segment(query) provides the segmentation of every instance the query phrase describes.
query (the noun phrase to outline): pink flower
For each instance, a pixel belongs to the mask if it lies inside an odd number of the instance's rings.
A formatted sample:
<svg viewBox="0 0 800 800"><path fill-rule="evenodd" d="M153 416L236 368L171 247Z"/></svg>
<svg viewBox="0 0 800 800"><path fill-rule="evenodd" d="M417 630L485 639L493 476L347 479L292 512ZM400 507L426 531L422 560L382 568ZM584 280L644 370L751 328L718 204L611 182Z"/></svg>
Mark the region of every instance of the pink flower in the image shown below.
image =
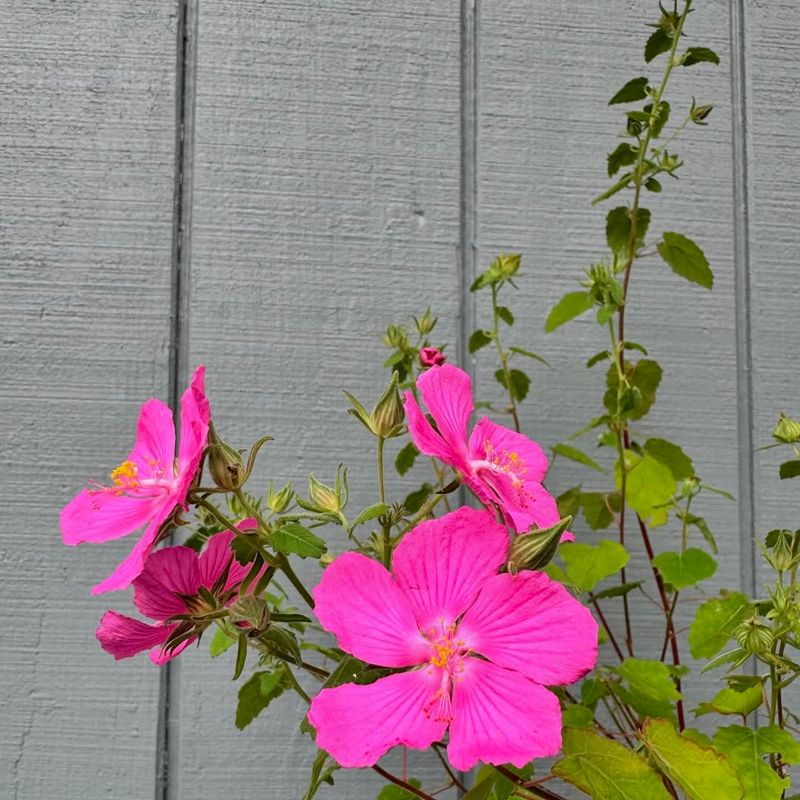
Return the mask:
<svg viewBox="0 0 800 800"><path fill-rule="evenodd" d="M445 355L436 348L432 347L423 347L419 352L419 360L423 367L431 367L441 365L445 363L446 359Z"/></svg>
<svg viewBox="0 0 800 800"><path fill-rule="evenodd" d="M131 657L145 650L151 650L150 657L154 664L163 664L176 656L198 637L194 634L169 652L163 651L163 646L182 622L169 620L179 614L199 614L212 610L198 592L200 586L212 592L222 607L236 600L241 582L250 570L250 565L242 565L234 557L229 547L235 536L231 530L212 536L200 557L193 549L183 546L176 546L160 549L149 556L140 575L133 580L135 606L144 615L157 622L153 625L111 610L105 613L96 632L96 636L104 650L118 659Z"/></svg>
<svg viewBox="0 0 800 800"><path fill-rule="evenodd" d="M93 485L77 494L61 512L60 519L63 541L69 546L84 542L103 542L123 537L147 525L146 530L131 552L109 577L93 588L93 594L126 588L142 571L145 560L158 540L161 527L177 508L186 507L186 496L197 474L206 444L210 415L209 405L204 393L204 367L199 365L194 374L190 385L181 399L181 435L177 460L175 456L175 432L171 409L160 400L152 399L142 405L139 417L136 442L129 456L110 473L112 486Z"/></svg>
<svg viewBox="0 0 800 800"><path fill-rule="evenodd" d="M464 482L485 505L499 508L507 522L518 532L527 532L534 524L539 528L546 528L557 523L560 517L555 500L542 485L547 468L547 459L540 446L523 435L495 423L487 417L480 418L467 441L467 424L474 408L470 376L454 365L446 364L428 370L417 378L417 386L438 429L434 429L420 408L411 392L405 392L405 407L410 435L418 449L427 455L435 456L461 473ZM575 538L567 532L562 539L569 540Z"/></svg>
<svg viewBox="0 0 800 800"><path fill-rule="evenodd" d="M404 538L393 555L393 576L381 564L358 553L342 554L327 568L314 592L315 612L324 627L336 636L341 649L373 665L404 669L368 685L347 684L323 690L313 699L308 717L317 730L317 743L345 767L369 767L396 744L421 749L442 738L449 727L448 757L453 766L466 771L478 761L522 766L533 758L557 754L561 746L561 714L558 698L544 687L575 682L593 667L597 654L597 625L589 612L560 585L541 573L497 574L509 548L506 530L494 521L490 513L464 507L448 515L422 523Z"/></svg>

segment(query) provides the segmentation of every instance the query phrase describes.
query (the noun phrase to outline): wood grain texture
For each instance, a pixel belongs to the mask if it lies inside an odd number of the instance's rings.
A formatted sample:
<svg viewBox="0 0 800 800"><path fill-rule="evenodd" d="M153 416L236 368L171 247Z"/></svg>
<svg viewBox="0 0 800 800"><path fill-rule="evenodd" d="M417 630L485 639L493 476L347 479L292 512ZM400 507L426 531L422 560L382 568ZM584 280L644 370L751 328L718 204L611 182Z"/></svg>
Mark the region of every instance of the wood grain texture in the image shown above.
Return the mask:
<svg viewBox="0 0 800 800"><path fill-rule="evenodd" d="M371 408L389 375L379 367L385 355L378 337L389 321L403 321L432 302L440 314L441 337L455 346L458 303L457 258L459 199L459 8L415 2L383 3L248 2L201 3L199 18L191 278L190 361L206 363L212 408L225 438L243 447L263 432L277 437L267 448L261 475L281 483L290 478L304 494L309 471L330 483L340 460L351 466L352 508L377 501L373 440L345 411L347 403L340 389L347 388ZM203 652L180 659L171 775L172 797L192 800L230 796L301 797L315 750L298 729L302 708L288 696L241 734L233 726L236 693L230 657L211 662ZM330 797L372 798L381 782L353 773L340 777ZM318 575L317 564L300 562L304 575ZM402 496L392 480L392 496Z"/></svg>
<svg viewBox="0 0 800 800"><path fill-rule="evenodd" d="M518 320L509 341L543 354L554 367L549 370L532 362L533 388L523 412L523 429L545 445L553 445L602 412L605 366L585 370L585 359L608 346L608 337L589 314L546 338L542 328L548 311L565 292L577 289L584 269L605 255L605 214L628 200L623 194L594 208L589 201L609 185L605 155L615 147L624 122L619 108L604 104L628 79L642 74L659 81L664 57L646 67L641 54L649 30L643 26L658 17L657 3L616 1L605 3L558 2L543 13L527 0L484 5L480 31L479 243L483 270L499 250L524 253L520 291L505 296ZM691 17L688 28L692 44L712 46L723 58L723 66L680 69L666 97L673 107L673 127L683 119L692 95L715 106L708 128L690 128L675 148L687 163L679 183L665 179L663 195L646 195L642 203L653 211L652 234L676 229L697 240L709 257L716 277L713 294L676 277L656 256L639 262L631 279L626 337L644 344L665 372L652 415L633 429L637 440L660 435L683 444L705 482L737 491L736 365L732 230L730 75L727 2L704 2ZM721 544L720 569L708 586L740 584L736 504L705 496L696 509L706 515ZM663 617L642 597L635 601L640 657L658 657L663 639ZM555 494L581 481L586 489L607 487L609 479L560 459L549 474L549 487ZM633 552L628 580L647 578L654 593L635 521L630 519L627 539ZM491 373L495 366L488 352L478 354L477 377L484 399L501 399ZM678 527L674 521L652 534L656 550L677 549ZM687 685L688 708L708 690L714 676ZM700 595L690 592L678 625L686 625ZM579 442L595 456L595 439L591 433ZM480 319L490 298L478 297ZM601 538L578 526L586 541Z"/></svg>
<svg viewBox="0 0 800 800"><path fill-rule="evenodd" d="M128 594L99 599L90 597L90 587L106 575L131 547L129 539L99 547L64 548L58 528L58 511L88 478L103 479L133 443L138 405L149 396L166 392L169 321L174 109L174 23L168 4L112 1L101 5L25 1L5 4L2 13L3 114L0 123L0 253L0 373L0 467L3 477L0 529L0 604L3 622L0 663L0 796L13 800L79 797L149 799L153 793L158 675L147 662L117 664L93 638L98 619L110 603L125 609Z"/></svg>

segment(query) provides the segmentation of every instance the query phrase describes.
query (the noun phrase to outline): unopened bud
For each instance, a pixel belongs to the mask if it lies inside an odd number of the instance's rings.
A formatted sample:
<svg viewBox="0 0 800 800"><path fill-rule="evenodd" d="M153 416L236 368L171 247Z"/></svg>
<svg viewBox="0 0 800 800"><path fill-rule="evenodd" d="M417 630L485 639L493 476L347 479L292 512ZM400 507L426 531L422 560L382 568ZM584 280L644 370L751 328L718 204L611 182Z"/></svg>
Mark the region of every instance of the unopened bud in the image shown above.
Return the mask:
<svg viewBox="0 0 800 800"><path fill-rule="evenodd" d="M795 551L797 546L795 533L789 530L773 530L768 533L766 539L766 543L769 550L766 555L773 568L779 571L784 572L790 569L793 565L797 555Z"/></svg>
<svg viewBox="0 0 800 800"><path fill-rule="evenodd" d="M800 422L792 419L781 413L779 421L772 434L775 439L780 442L790 444L800 441Z"/></svg>
<svg viewBox="0 0 800 800"><path fill-rule="evenodd" d="M210 426L208 451L209 465L209 472L217 487L229 491L237 491L245 481L245 469L241 453L229 446L218 437L214 428Z"/></svg>
<svg viewBox="0 0 800 800"><path fill-rule="evenodd" d="M422 336L426 336L432 332L437 322L437 318L432 316L430 308L427 308L424 314L419 319L414 318L418 332Z"/></svg>
<svg viewBox="0 0 800 800"><path fill-rule="evenodd" d="M270 623L270 615L268 606L264 600L251 594L247 594L237 598L235 602L229 607L230 619L236 626L250 629L257 634L262 632L268 628Z"/></svg>
<svg viewBox="0 0 800 800"><path fill-rule="evenodd" d="M709 116L713 109L713 106L709 104L694 106L691 111L691 118L694 123L698 125L703 125L707 124L704 120Z"/></svg>
<svg viewBox="0 0 800 800"><path fill-rule="evenodd" d="M283 488L276 492L272 482L269 483L266 503L268 508L274 513L279 514L285 511L291 502L294 493L290 482L286 484Z"/></svg>
<svg viewBox="0 0 800 800"><path fill-rule="evenodd" d="M374 434L382 438L390 438L397 435L405 417L403 406L398 389L399 373L395 370L389 385L377 402L370 416L370 427Z"/></svg>
<svg viewBox="0 0 800 800"><path fill-rule="evenodd" d="M428 367L438 366L446 362L446 356L436 348L432 347L423 347L419 352L419 361L423 367Z"/></svg>
<svg viewBox="0 0 800 800"><path fill-rule="evenodd" d="M572 516L567 516L556 524L546 529L537 529L518 536L512 543L509 552L507 568L512 575L522 570L543 570L555 555L562 536L572 522Z"/></svg>
<svg viewBox="0 0 800 800"><path fill-rule="evenodd" d="M325 512L335 513L340 510L339 503L335 489L322 483L312 474L309 477L309 499L314 506L320 511Z"/></svg>
<svg viewBox="0 0 800 800"><path fill-rule="evenodd" d="M386 346L389 347L402 349L407 343L407 335L406 331L403 327L394 325L389 325L383 337L383 341Z"/></svg>
<svg viewBox="0 0 800 800"><path fill-rule="evenodd" d="M511 278L518 272L521 262L521 254L507 254L501 253L495 262L500 276L505 279Z"/></svg>
<svg viewBox="0 0 800 800"><path fill-rule="evenodd" d="M771 649L774 640L774 636L769 626L762 622L758 618L754 617L741 624L736 630L734 634L736 639L742 648L748 653L752 655L757 655L765 653Z"/></svg>

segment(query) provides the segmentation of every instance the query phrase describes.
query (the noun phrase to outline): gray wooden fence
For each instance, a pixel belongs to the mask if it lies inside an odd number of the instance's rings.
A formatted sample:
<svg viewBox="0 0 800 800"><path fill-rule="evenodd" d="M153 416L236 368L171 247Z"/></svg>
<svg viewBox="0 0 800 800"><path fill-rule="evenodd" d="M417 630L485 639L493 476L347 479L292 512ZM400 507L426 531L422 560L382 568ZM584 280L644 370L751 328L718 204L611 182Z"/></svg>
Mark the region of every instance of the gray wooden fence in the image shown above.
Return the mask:
<svg viewBox="0 0 800 800"><path fill-rule="evenodd" d="M373 398L384 380L379 333L387 323L434 305L444 339L459 346L477 314L465 287L500 249L524 252L526 277L515 300L520 342L546 354L554 369L538 371L524 418L526 432L551 444L597 411L598 378L579 366L599 345L591 319L544 338L543 317L602 245L603 216L586 201L606 184L604 161L620 119L603 101L640 67L640 44L656 4L650 0L449 0L293 0L82 0L5 0L0 4L2 112L0 119L0 320L2 509L0 519L0 797L27 800L82 798L185 800L300 797L313 751L296 729L301 709L286 698L242 734L234 729L230 662L191 651L162 673L143 659L116 663L95 644L94 629L108 603L124 609L124 597L90 598L89 590L127 551L128 541L69 550L60 544L57 513L86 477L102 475L130 446L138 404L151 395L173 400L194 364L206 363L211 404L227 438L243 444L265 431L277 436L268 453L269 475L301 485L309 470L329 478L342 458L350 462L357 501L372 496L371 444L345 413L340 388ZM789 0L700 0L690 26L694 44L709 44L723 55L723 66L685 72L675 90L715 104L710 129L690 131L683 145L687 175L650 205L665 230L679 224L707 250L717 277L713 294L695 289L653 263L633 278L630 329L665 366L664 387L648 428L684 442L708 482L737 492L738 504L710 501L705 510L724 547L717 583L752 590L762 583L750 536L795 521L796 491L775 479L776 451L761 451L778 410L800 411L796 365L800 347L797 319L800 89L800 8ZM374 798L376 783L343 776L331 797ZM488 359L470 365L483 397L494 393ZM557 463L549 483L557 491L579 480L579 471ZM689 693L699 697L709 682L697 681Z"/></svg>

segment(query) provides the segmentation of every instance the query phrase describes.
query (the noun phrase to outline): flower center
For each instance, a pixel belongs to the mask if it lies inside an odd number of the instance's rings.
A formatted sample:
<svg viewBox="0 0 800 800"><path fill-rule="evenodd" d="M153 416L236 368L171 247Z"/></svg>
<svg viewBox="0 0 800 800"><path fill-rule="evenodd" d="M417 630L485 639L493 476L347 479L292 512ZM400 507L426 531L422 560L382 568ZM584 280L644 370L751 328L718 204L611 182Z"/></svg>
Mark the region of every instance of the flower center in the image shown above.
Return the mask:
<svg viewBox="0 0 800 800"><path fill-rule="evenodd" d="M426 716L438 722L450 722L452 718L452 692L453 684L460 679L464 658L468 656L469 649L464 641L456 638L457 627L455 623L447 624L442 620L438 627L433 627L424 634L431 644L432 652L428 669L431 674L437 668L441 673L439 686L423 709Z"/></svg>
<svg viewBox="0 0 800 800"><path fill-rule="evenodd" d="M485 469L492 473L506 475L510 477L515 487L521 487L524 483L524 479L527 472L527 467L524 460L514 451L497 450L488 438L481 444L486 458L472 461L473 466L476 470Z"/></svg>
<svg viewBox="0 0 800 800"><path fill-rule="evenodd" d="M136 463L130 460L126 460L111 471L110 478L114 486L121 493L125 490L136 488L139 485L137 480L138 470Z"/></svg>
<svg viewBox="0 0 800 800"><path fill-rule="evenodd" d="M105 487L97 485L93 491L108 492L118 495L127 494L131 496L151 496L161 492L170 492L174 486L175 482L174 473L171 477L158 460L147 459L147 465L150 469L150 477L141 477L139 466L135 461L128 459L117 466L110 473L111 487Z"/></svg>

